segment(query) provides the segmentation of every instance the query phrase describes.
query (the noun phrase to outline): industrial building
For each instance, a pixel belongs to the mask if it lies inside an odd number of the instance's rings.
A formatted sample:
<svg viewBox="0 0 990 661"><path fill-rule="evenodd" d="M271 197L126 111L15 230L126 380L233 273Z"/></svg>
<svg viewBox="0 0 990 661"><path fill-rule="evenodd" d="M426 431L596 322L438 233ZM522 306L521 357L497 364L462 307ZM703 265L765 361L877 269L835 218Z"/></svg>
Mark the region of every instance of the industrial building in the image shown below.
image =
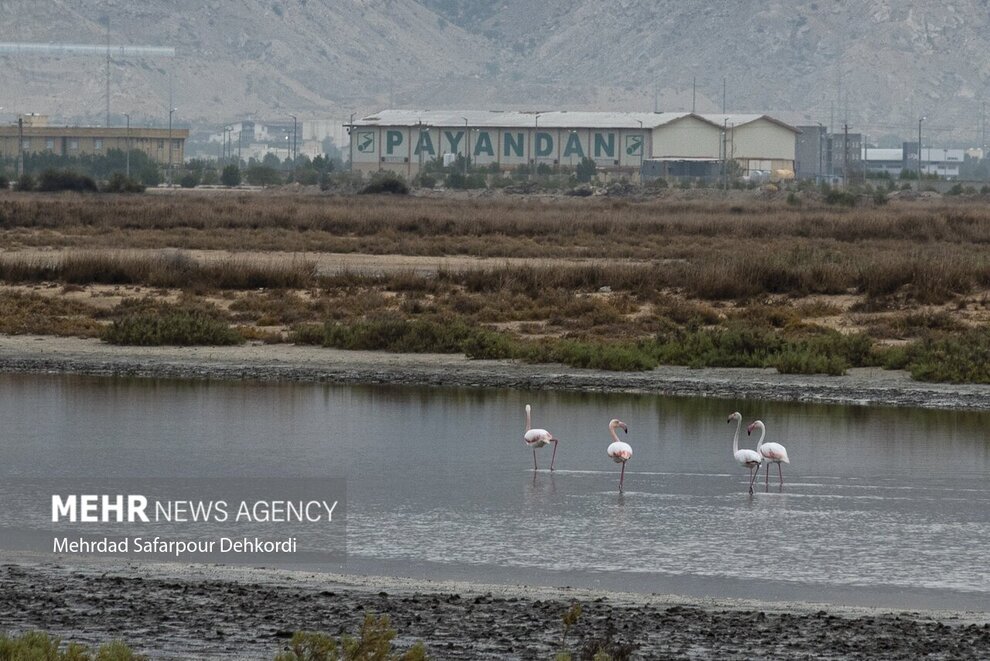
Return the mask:
<svg viewBox="0 0 990 661"><path fill-rule="evenodd" d="M353 170L365 172L390 171L413 178L428 161L468 156L475 167L496 164L501 171L524 166L575 166L588 157L604 172L636 178L647 169L660 176L710 177L728 162L735 162L743 175L759 171L785 178L793 178L797 129L766 115L626 112L582 112L557 111L537 112L454 110L443 111L385 110L350 123L350 158Z"/></svg>
<svg viewBox="0 0 990 661"><path fill-rule="evenodd" d="M0 159L17 159L19 149L28 154L48 152L60 156L76 156L105 154L110 150L140 150L160 164L181 164L184 159L185 143L189 133L187 129L115 128L65 126L50 126L45 115L25 115L20 118L21 124L0 126ZM168 146L171 138L171 154Z"/></svg>

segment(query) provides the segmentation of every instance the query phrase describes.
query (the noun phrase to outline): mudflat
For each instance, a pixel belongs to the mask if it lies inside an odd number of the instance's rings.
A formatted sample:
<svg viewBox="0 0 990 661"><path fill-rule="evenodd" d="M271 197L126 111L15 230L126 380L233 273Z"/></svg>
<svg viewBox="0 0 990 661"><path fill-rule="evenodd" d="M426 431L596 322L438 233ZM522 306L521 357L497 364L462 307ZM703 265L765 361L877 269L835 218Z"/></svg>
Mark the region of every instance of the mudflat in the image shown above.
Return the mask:
<svg viewBox="0 0 990 661"><path fill-rule="evenodd" d="M689 600L675 597L518 586L481 585L207 566L86 564L75 566L22 562L0 566L0 623L10 632L40 629L77 641L96 643L119 637L153 658L213 658L270 659L283 649L294 631L305 629L336 635L356 631L366 614L388 615L402 647L421 639L434 659L547 659L565 647L579 658L603 648L620 658L731 659L984 659L990 649L990 619L986 614L939 611L892 612L819 606L811 604ZM583 612L564 639L562 615L576 602Z"/></svg>

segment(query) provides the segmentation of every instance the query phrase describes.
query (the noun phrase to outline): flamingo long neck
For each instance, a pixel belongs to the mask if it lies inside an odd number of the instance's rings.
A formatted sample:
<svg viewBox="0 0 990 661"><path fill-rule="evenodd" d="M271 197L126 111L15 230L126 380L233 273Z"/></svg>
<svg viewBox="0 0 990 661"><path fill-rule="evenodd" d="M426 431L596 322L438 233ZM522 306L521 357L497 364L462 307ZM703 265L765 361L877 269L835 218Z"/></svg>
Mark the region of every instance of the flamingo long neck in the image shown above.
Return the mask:
<svg viewBox="0 0 990 661"><path fill-rule="evenodd" d="M760 436L756 447L756 451L759 452L759 450L764 441L766 431L764 425L759 425L760 432Z"/></svg>
<svg viewBox="0 0 990 661"><path fill-rule="evenodd" d="M526 410L526 431L532 430L531 429L531 411L529 407L527 407Z"/></svg>
<svg viewBox="0 0 990 661"><path fill-rule="evenodd" d="M733 453L738 452L738 446L741 427L742 422L742 418L737 419L737 425L733 439Z"/></svg>
<svg viewBox="0 0 990 661"><path fill-rule="evenodd" d="M614 442L620 442L620 440L616 433L615 428L615 427L610 426L609 429L612 438Z"/></svg>

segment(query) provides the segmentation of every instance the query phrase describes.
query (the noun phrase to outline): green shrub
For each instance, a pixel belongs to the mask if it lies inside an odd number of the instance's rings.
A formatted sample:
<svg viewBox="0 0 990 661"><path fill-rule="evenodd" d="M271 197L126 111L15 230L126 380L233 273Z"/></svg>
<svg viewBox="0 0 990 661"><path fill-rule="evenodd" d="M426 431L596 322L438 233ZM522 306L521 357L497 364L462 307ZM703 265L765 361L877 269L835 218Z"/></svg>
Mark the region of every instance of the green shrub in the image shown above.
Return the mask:
<svg viewBox="0 0 990 661"><path fill-rule="evenodd" d="M36 190L44 192L74 191L79 192L96 192L98 188L94 180L90 177L67 170L50 170L43 171L38 180Z"/></svg>
<svg viewBox="0 0 990 661"><path fill-rule="evenodd" d="M857 202L857 197L854 193L837 189L830 189L825 195L825 202L830 205L835 205L851 207L855 206Z"/></svg>
<svg viewBox="0 0 990 661"><path fill-rule="evenodd" d="M322 633L302 631L296 632L289 642L288 649L275 657L275 661L425 661L429 658L422 643L418 642L405 652L393 651L393 641L397 632L391 627L388 616L376 617L368 613L363 622L358 636L343 635L339 640Z"/></svg>
<svg viewBox="0 0 990 661"><path fill-rule="evenodd" d="M843 375L849 366L844 359L838 356L832 356L813 352L809 350L789 349L780 354L776 361L776 368L778 372L785 374L816 374Z"/></svg>
<svg viewBox="0 0 990 661"><path fill-rule="evenodd" d="M29 174L24 172L18 179L15 186L15 190L23 192L30 192L35 190L35 179Z"/></svg>
<svg viewBox="0 0 990 661"><path fill-rule="evenodd" d="M116 172L111 175L104 186L103 191L109 193L140 193L145 191L145 185L133 178L129 178L122 173Z"/></svg>
<svg viewBox="0 0 990 661"><path fill-rule="evenodd" d="M207 345L228 345L243 344L244 338L224 321L202 309L191 309L169 304L149 304L143 307L140 301L132 306L133 311L126 311L109 325L100 336L102 340L111 344L145 346L175 345L180 346ZM124 302L120 307L128 308Z"/></svg>
<svg viewBox="0 0 990 661"><path fill-rule="evenodd" d="M220 178L222 185L229 187L235 187L240 185L241 181L241 173L239 167L233 163L224 167Z"/></svg>
<svg viewBox="0 0 990 661"><path fill-rule="evenodd" d="M990 328L973 329L965 333L951 336L942 335L925 338L910 349L906 365L914 379L924 381L962 383L990 383Z"/></svg>
<svg viewBox="0 0 990 661"><path fill-rule="evenodd" d="M39 631L33 631L11 637L0 633L0 661L142 661L146 658L133 652L130 647L119 641L115 641L101 646L94 655L86 646L76 643L69 643L63 647L60 639Z"/></svg>
<svg viewBox="0 0 990 661"><path fill-rule="evenodd" d="M401 178L391 173L377 173L368 184L360 190L360 194L382 194L405 195L409 194L409 187Z"/></svg>
<svg viewBox="0 0 990 661"><path fill-rule="evenodd" d="M199 183L199 178L197 174L193 172L188 172L180 178L179 183L182 188L191 189L196 187Z"/></svg>

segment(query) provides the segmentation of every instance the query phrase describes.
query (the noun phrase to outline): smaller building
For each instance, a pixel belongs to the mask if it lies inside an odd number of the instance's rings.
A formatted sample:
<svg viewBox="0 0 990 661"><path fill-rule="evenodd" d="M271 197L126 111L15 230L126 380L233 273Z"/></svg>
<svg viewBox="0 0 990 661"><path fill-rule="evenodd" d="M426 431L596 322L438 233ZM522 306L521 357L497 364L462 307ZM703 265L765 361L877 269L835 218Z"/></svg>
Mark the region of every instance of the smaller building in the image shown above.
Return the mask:
<svg viewBox="0 0 990 661"><path fill-rule="evenodd" d="M893 178L899 177L902 171L914 173L918 171L918 142L904 142L902 148L862 148L862 158L868 172L880 174L885 173ZM965 161L966 153L965 149L927 148L921 150L921 170L924 175L933 175L946 179L954 179L959 177L961 164Z"/></svg>
<svg viewBox="0 0 990 661"><path fill-rule="evenodd" d="M49 126L46 117L39 115L23 115L21 127L16 124L0 127L0 159L17 159L19 150L27 154L46 153L62 156L102 155L111 150L140 150L160 164L181 164L184 160L185 143L190 132L186 129L157 129L136 127L124 128Z"/></svg>

